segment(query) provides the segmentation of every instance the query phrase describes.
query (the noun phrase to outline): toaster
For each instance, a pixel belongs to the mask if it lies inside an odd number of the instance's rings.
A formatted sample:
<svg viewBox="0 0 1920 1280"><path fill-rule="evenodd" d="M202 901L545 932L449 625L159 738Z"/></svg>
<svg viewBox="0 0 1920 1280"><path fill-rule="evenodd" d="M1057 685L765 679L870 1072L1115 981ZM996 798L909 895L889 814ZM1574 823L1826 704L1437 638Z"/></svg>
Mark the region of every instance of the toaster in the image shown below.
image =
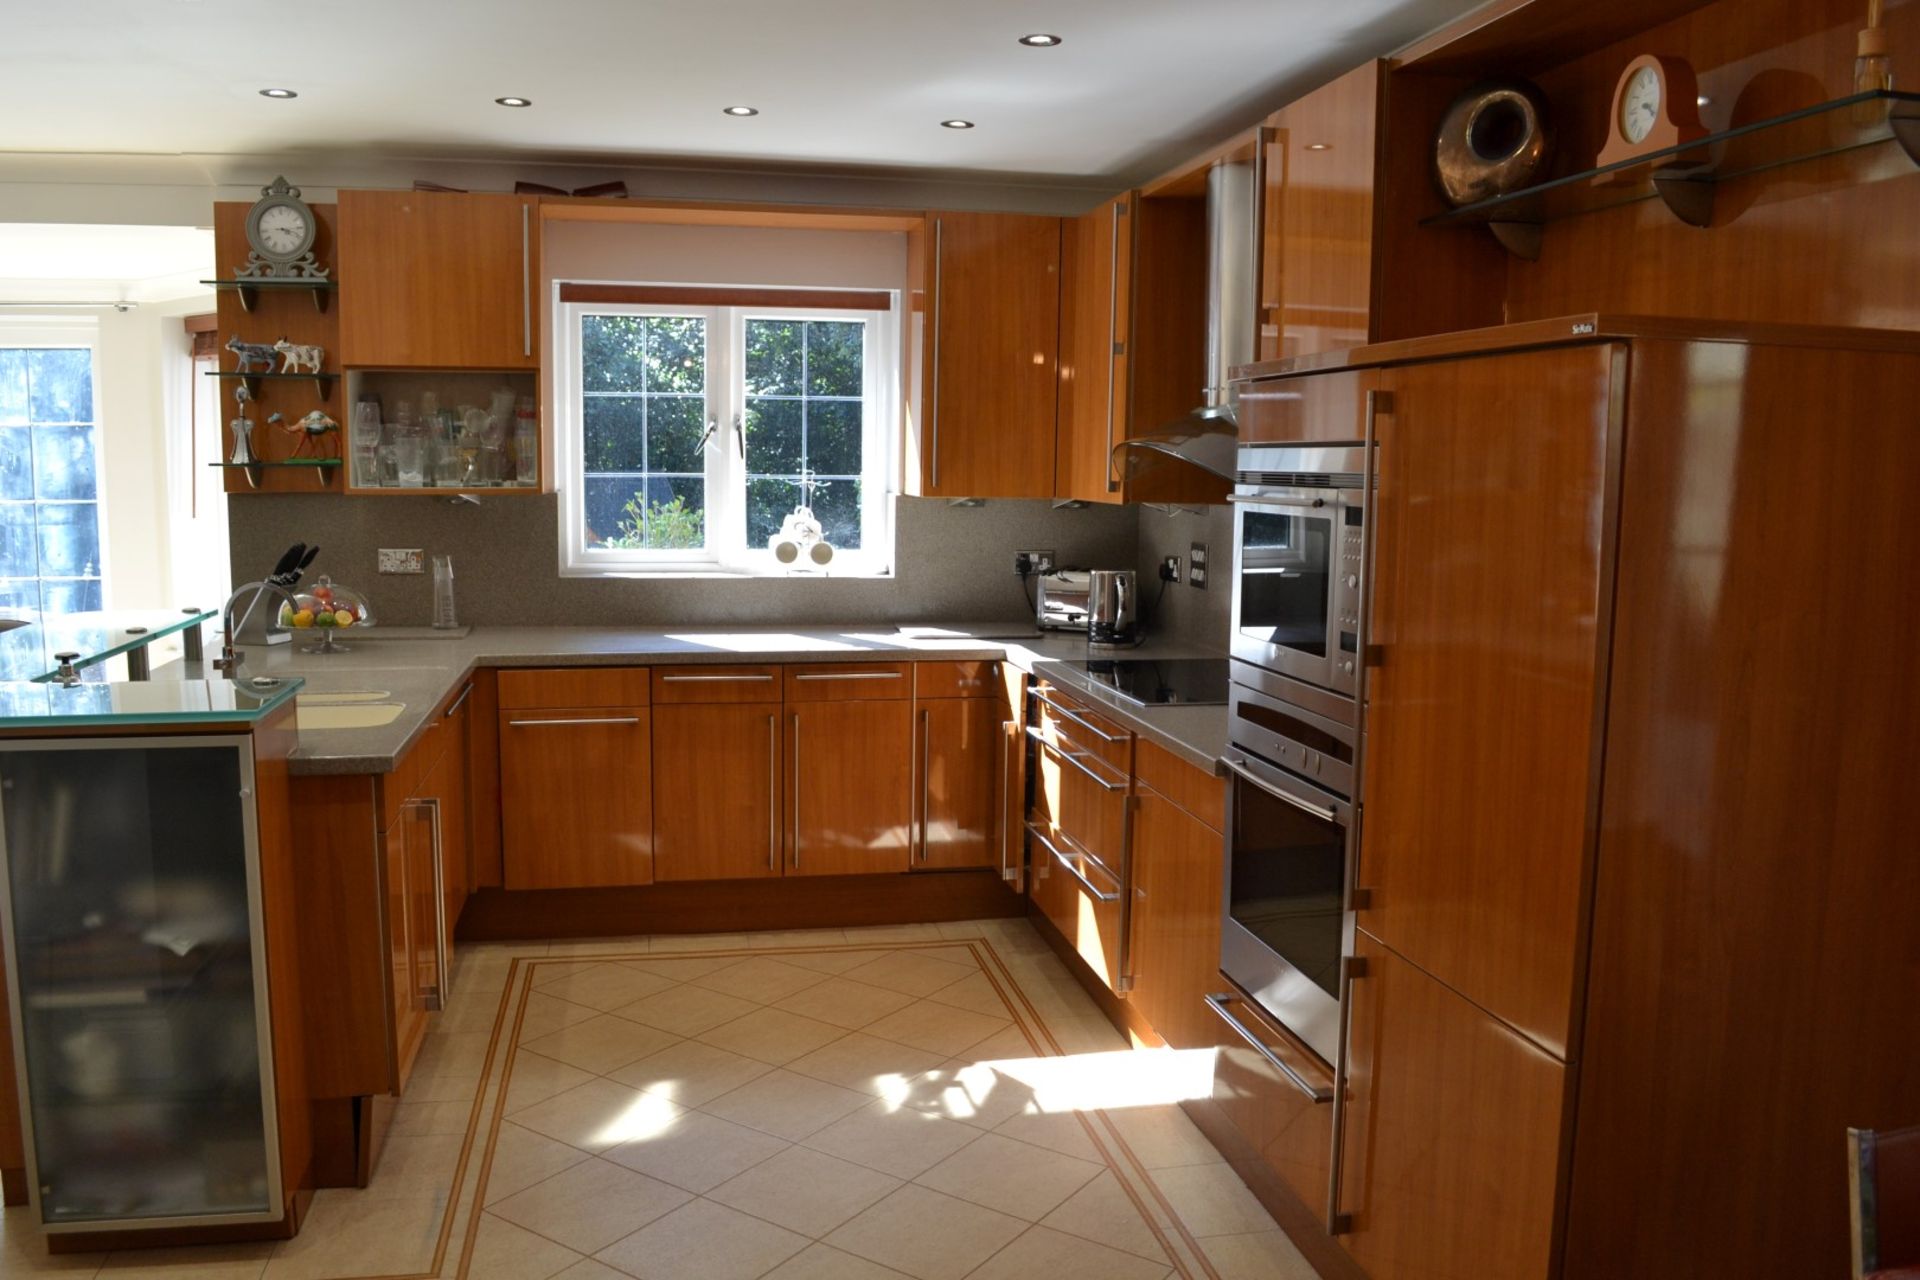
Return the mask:
<svg viewBox="0 0 1920 1280"><path fill-rule="evenodd" d="M1086 570L1063 569L1039 575L1035 604L1037 626L1043 630L1068 630L1085 632L1088 628L1091 588L1091 572Z"/></svg>

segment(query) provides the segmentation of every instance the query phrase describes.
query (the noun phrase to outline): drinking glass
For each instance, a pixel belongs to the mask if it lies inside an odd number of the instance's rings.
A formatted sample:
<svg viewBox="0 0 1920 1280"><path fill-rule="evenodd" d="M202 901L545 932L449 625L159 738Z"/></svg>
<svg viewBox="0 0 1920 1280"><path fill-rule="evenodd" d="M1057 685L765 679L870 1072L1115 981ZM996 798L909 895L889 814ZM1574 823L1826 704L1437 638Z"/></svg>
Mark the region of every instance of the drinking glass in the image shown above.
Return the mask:
<svg viewBox="0 0 1920 1280"><path fill-rule="evenodd" d="M398 484L402 487L423 487L425 478L425 456L424 441L420 436L408 435L395 440L393 444Z"/></svg>

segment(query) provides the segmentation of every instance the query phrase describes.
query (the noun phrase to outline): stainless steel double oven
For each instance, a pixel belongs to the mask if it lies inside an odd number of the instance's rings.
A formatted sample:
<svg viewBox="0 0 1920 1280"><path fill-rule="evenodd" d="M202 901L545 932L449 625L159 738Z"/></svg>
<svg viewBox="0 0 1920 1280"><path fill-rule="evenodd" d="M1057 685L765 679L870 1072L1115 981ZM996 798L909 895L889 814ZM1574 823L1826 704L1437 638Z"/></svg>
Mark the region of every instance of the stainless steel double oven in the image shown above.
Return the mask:
<svg viewBox="0 0 1920 1280"><path fill-rule="evenodd" d="M1339 1057L1343 958L1351 953L1354 927L1353 874L1358 849L1355 815L1362 752L1357 700L1361 687L1370 470L1365 446L1264 446L1241 448L1236 489L1229 745L1228 855L1222 936L1221 970L1250 997L1330 1065Z"/></svg>

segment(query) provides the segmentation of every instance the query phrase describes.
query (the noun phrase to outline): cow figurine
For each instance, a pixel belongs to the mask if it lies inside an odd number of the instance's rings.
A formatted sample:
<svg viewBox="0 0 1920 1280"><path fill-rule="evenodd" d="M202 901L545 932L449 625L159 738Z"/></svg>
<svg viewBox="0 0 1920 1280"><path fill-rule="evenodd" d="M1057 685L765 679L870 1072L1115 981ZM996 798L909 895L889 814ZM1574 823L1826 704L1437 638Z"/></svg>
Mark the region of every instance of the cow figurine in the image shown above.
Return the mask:
<svg viewBox="0 0 1920 1280"><path fill-rule="evenodd" d="M318 409L310 412L297 422L288 423L280 413L271 414L267 422L298 438L290 457L304 457L309 444L316 445L321 438L330 433L338 433L338 423L323 411Z"/></svg>
<svg viewBox="0 0 1920 1280"><path fill-rule="evenodd" d="M237 359L236 372L243 374L272 373L276 349L273 345L241 342L236 335L231 335L225 347L234 353Z"/></svg>
<svg viewBox="0 0 1920 1280"><path fill-rule="evenodd" d="M320 345L297 344L291 343L284 336L273 344L273 349L283 356L282 373L298 372L303 365L310 373L319 374L325 351Z"/></svg>

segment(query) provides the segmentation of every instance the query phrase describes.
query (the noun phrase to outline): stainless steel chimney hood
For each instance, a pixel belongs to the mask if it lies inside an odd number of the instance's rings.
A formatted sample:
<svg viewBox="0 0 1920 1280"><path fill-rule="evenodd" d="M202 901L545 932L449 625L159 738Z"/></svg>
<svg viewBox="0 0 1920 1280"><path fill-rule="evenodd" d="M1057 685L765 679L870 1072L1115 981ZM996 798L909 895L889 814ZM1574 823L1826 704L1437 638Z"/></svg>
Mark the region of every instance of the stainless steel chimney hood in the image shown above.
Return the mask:
<svg viewBox="0 0 1920 1280"><path fill-rule="evenodd" d="M1256 344L1256 237L1257 189L1254 165L1244 162L1220 162L1207 173L1208 266L1206 368L1201 403L1184 416L1149 433L1119 442L1111 452L1112 465L1132 479L1155 467L1181 466L1197 468L1215 478L1233 482L1237 431L1235 398L1229 379L1230 368L1254 361Z"/></svg>

